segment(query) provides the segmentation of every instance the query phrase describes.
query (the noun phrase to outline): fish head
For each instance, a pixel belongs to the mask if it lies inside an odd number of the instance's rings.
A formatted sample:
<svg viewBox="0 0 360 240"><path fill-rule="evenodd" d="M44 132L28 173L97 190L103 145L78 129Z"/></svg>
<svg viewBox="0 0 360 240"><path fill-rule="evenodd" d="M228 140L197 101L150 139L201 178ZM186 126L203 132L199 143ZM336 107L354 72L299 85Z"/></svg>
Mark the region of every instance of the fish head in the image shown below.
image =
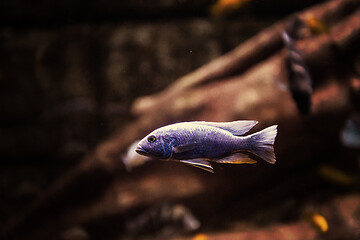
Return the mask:
<svg viewBox="0 0 360 240"><path fill-rule="evenodd" d="M172 154L173 144L173 138L166 134L160 131L154 131L142 139L138 144L136 148L136 152L139 154L146 156L164 159L170 158Z"/></svg>
<svg viewBox="0 0 360 240"><path fill-rule="evenodd" d="M142 165L148 161L149 161L152 159L149 157L137 154L136 150L137 148L137 146L140 140L135 140L137 141L133 142L128 149L128 151L121 157L122 161L125 166L127 171L131 171L134 168Z"/></svg>

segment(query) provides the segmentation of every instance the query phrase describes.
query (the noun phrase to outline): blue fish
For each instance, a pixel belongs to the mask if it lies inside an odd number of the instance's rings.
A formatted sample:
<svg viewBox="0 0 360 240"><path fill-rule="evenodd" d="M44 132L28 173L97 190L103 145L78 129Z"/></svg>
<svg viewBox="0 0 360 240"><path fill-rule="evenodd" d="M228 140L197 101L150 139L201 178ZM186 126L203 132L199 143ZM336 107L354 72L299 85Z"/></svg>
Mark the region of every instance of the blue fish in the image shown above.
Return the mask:
<svg viewBox="0 0 360 240"><path fill-rule="evenodd" d="M340 136L341 136L341 140L344 146L352 148L360 148L360 115L354 115L347 120L343 129Z"/></svg>
<svg viewBox="0 0 360 240"><path fill-rule="evenodd" d="M295 19L295 21L291 24L289 33L285 31L281 34L287 51L287 56L285 62L289 83L290 91L300 113L304 115L311 113L312 103L312 79L310 75L310 72L304 59L304 58L296 46L296 41L298 37L298 31L305 25L300 19Z"/></svg>
<svg viewBox="0 0 360 240"><path fill-rule="evenodd" d="M211 162L239 164L244 163L255 163L257 162L249 157L249 152L272 164L276 162L273 145L277 134L277 124L263 130L247 136L242 136L257 124L257 121L243 120L242 121L224 122L212 122L198 121L177 123L169 125L156 129L141 140L137 145L136 152L143 155L165 160L173 160L182 162L208 171L213 173L213 168L210 163Z"/></svg>

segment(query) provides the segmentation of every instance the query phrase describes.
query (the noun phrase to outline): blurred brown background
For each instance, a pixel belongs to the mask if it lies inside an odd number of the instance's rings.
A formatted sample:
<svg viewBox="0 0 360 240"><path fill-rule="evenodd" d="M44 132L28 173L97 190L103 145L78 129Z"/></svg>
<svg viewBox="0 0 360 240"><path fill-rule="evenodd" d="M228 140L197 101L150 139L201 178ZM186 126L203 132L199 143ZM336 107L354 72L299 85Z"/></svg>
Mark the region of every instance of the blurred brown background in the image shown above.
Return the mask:
<svg viewBox="0 0 360 240"><path fill-rule="evenodd" d="M0 6L0 102L1 106L0 145L0 239L162 239L176 238L199 239L355 239L360 238L359 149L344 147L340 137L347 120L359 113L360 26L359 1L282 1L249 0L245 1L176 0L152 1L1 1ZM215 165L214 175L181 164L154 161L127 172L120 158L129 145L155 128L174 122L190 120L228 121L250 118L261 122L256 130L271 124L279 124L279 133L275 147L278 162L273 166L260 162L256 165ZM304 116L299 113L289 91L281 85L287 84L284 63L286 53L279 34L297 13L304 17L311 16L330 30L305 36L297 42L313 77L312 113ZM166 205L179 204L188 208L201 224L198 230L190 232L180 224L148 211ZM314 219L315 213L326 218L330 229L322 231ZM128 225L145 215L141 221L148 221L146 227L138 222L130 230ZM162 230L172 228L170 233Z"/></svg>

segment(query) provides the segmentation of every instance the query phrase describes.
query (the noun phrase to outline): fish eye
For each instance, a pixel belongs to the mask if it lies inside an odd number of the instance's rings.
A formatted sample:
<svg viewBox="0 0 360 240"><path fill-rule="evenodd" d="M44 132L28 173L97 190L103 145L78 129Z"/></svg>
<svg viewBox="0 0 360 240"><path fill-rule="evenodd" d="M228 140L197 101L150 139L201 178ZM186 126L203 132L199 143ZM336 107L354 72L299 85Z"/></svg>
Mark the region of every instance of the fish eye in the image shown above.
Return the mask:
<svg viewBox="0 0 360 240"><path fill-rule="evenodd" d="M151 143L156 141L156 137L153 135L152 135L148 137L147 140L147 141Z"/></svg>

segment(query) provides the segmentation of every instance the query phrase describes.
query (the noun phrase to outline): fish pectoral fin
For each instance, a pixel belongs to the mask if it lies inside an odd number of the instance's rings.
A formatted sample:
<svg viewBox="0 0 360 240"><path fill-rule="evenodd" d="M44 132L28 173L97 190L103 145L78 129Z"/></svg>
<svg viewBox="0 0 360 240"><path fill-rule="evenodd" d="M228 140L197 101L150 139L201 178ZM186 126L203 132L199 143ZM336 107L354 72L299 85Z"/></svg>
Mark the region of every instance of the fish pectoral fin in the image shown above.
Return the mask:
<svg viewBox="0 0 360 240"><path fill-rule="evenodd" d="M180 160L180 162L190 165L194 167L196 167L209 172L214 173L213 168L209 162L207 160L203 159L192 159L188 160Z"/></svg>
<svg viewBox="0 0 360 240"><path fill-rule="evenodd" d="M189 144L185 144L176 146L173 148L173 152L176 153L181 153L193 150L194 149L198 146L198 143L191 143Z"/></svg>
<svg viewBox="0 0 360 240"><path fill-rule="evenodd" d="M243 153L235 153L228 156L218 159L215 160L215 162L220 163L240 164L256 164L257 162L257 161L252 159L247 155Z"/></svg>
<svg viewBox="0 0 360 240"><path fill-rule="evenodd" d="M196 121L192 123L210 126L219 128L227 131L236 136L239 136L244 134L252 129L258 122L259 121L251 120L238 120L240 121L224 122L214 122Z"/></svg>

